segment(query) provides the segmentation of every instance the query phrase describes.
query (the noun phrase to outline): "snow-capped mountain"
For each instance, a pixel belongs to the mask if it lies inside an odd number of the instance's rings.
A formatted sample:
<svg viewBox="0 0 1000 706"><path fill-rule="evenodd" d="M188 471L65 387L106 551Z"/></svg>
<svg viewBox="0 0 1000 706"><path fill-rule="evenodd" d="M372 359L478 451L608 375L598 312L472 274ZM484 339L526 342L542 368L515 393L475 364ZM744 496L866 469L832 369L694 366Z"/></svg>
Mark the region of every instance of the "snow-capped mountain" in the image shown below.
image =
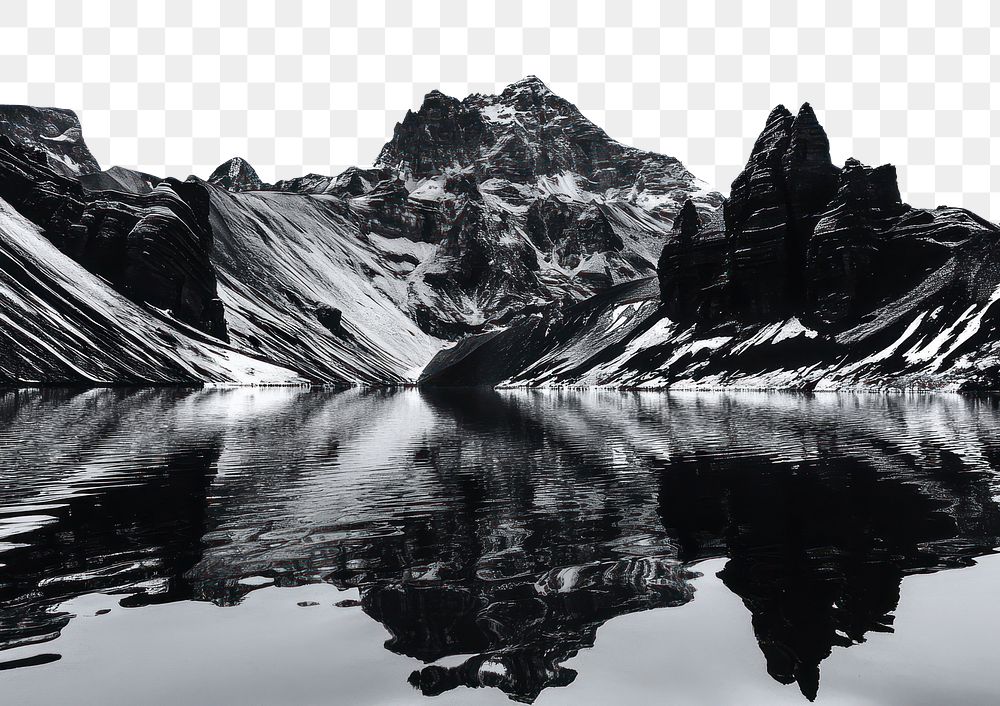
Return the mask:
<svg viewBox="0 0 1000 706"><path fill-rule="evenodd" d="M0 106L0 278L10 304L0 316L0 381L8 384L257 382L270 383L582 385L645 388L742 386L807 388L876 387L984 388L1000 386L1000 344L997 340L1000 285L996 226L960 208L914 209L901 201L893 166L833 165L826 135L808 104L795 116L780 106L772 112L728 200L707 189L675 159L619 144L532 76L493 95L473 95L461 100L434 91L399 123L374 166L265 184L244 159L229 159L207 178L177 181L118 167L100 171L70 110Z"/></svg>
<svg viewBox="0 0 1000 706"><path fill-rule="evenodd" d="M425 372L424 382L446 384L478 382L514 386L602 386L646 389L727 387L820 389L862 388L997 389L1000 385L1000 228L963 209L944 207L929 210L913 208L901 201L894 166L867 167L852 159L839 169L831 163L827 136L807 103L794 117L781 105L772 112L721 213L701 213L690 202L684 206L659 259L659 276L622 285L551 318L526 320L504 331L469 339L440 354Z"/></svg>
<svg viewBox="0 0 1000 706"><path fill-rule="evenodd" d="M704 188L676 159L618 144L534 76L509 85L499 96L473 95L461 101L433 90L416 112L408 112L371 170L352 169L337 177L310 176L264 185L250 165L238 157L225 162L208 178L209 183L231 191L284 191L314 196L335 195L345 199L362 232L430 244L406 278L405 312L428 334L448 340L503 324L521 312L551 310L565 303L581 300L611 285L654 273L664 234L684 201L690 198L707 212L720 206L721 196Z"/></svg>
<svg viewBox="0 0 1000 706"><path fill-rule="evenodd" d="M462 101L431 92L418 111L407 114L373 168L352 168L337 176L310 175L267 185L243 159L228 160L205 181L192 177L183 183L117 167L102 171L86 147L78 120L70 111L12 106L0 109L0 198L56 248L38 249L54 271L80 265L104 294L126 301L180 337L194 331L284 372L267 378L339 383L414 383L425 365L447 341L505 326L529 312L550 312L620 282L653 274L663 239L684 199L693 198L706 212L719 206L722 196L705 190L677 160L618 144L533 76L508 87L498 96L474 95ZM14 342L4 375L10 383L233 381L214 366L197 364L193 372L152 374L143 367L69 364L42 343L20 337L22 321L10 320L2 332ZM72 324L56 314L46 326L75 336ZM127 325L113 317L100 325L116 330Z"/></svg>

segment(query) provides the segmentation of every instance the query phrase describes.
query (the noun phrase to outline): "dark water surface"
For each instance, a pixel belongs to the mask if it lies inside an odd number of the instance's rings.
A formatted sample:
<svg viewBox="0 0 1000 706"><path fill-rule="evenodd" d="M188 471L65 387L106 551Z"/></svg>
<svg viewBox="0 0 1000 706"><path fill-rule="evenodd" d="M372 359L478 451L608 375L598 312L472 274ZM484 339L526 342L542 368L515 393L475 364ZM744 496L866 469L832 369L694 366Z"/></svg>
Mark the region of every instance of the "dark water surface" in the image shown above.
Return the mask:
<svg viewBox="0 0 1000 706"><path fill-rule="evenodd" d="M24 704L292 704L679 703L1000 703L1000 557L991 556L1000 543L1000 407L995 397L849 395L328 391L279 389L20 391L0 394L0 702Z"/></svg>

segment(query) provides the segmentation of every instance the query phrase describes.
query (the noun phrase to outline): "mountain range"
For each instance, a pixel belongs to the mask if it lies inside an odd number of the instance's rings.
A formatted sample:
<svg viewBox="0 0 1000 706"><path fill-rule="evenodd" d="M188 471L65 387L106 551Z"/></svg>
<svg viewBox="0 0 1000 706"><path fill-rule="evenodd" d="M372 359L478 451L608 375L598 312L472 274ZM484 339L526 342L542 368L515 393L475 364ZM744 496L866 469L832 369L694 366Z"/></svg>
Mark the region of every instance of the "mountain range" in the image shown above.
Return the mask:
<svg viewBox="0 0 1000 706"><path fill-rule="evenodd" d="M961 208L917 209L902 202L893 166L868 167L852 159L834 166L826 134L808 103L794 115L780 105L770 115L727 199L700 182L676 159L618 143L533 76L491 94L457 100L434 90L398 124L373 167L264 183L246 160L230 159L204 180L163 178L116 166L103 172L84 142L80 122L70 110L0 106L0 288L6 305L0 313L0 384L404 384L548 387L595 386L637 389L743 387L815 390L852 388L993 389L1000 387L1000 252L997 226Z"/></svg>

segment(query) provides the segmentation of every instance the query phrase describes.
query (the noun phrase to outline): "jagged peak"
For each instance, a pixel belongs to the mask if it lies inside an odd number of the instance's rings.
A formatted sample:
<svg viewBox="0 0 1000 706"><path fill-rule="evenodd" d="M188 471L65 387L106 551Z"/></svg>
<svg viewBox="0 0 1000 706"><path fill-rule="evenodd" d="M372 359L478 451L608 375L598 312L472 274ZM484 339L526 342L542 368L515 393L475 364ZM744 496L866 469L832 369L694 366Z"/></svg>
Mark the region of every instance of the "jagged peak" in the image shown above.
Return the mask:
<svg viewBox="0 0 1000 706"><path fill-rule="evenodd" d="M429 113L441 111L449 112L461 108L463 102L452 96L448 95L437 89L434 89L426 93L419 108L416 112L409 110L407 111L404 121L413 119L416 117L424 117Z"/></svg>
<svg viewBox="0 0 1000 706"><path fill-rule="evenodd" d="M798 113L792 121L790 127L791 139L785 159L795 161L832 166L829 141L827 134L817 118L810 104L806 102L801 107Z"/></svg>
<svg viewBox="0 0 1000 706"><path fill-rule="evenodd" d="M810 115L812 119L816 119L815 112L813 108L810 103L807 101L801 105L797 115L798 118L808 118Z"/></svg>
<svg viewBox="0 0 1000 706"><path fill-rule="evenodd" d="M766 124L770 124L777 121L781 121L787 118L791 118L792 116L791 112L782 104L777 104L770 112L767 118Z"/></svg>
<svg viewBox="0 0 1000 706"><path fill-rule="evenodd" d="M233 157L220 164L207 179L208 183L230 190L238 191L251 190L257 190L261 188L262 182L255 170L250 163L241 157Z"/></svg>
<svg viewBox="0 0 1000 706"><path fill-rule="evenodd" d="M249 162L241 157L236 156L228 159L219 165L212 173L209 178L209 182L214 178L221 177L225 175L235 175L241 173L251 173L256 175L255 170Z"/></svg>
<svg viewBox="0 0 1000 706"><path fill-rule="evenodd" d="M764 127L755 142L747 161L747 168L761 159L770 159L776 151L783 152L787 147L793 121L793 116L784 105L779 104L769 113ZM746 167L733 183L734 188L746 171Z"/></svg>
<svg viewBox="0 0 1000 706"><path fill-rule="evenodd" d="M791 124L793 135L800 133L811 131L817 131L822 134L823 138L826 139L826 134L811 105L807 102L803 103Z"/></svg>
<svg viewBox="0 0 1000 706"><path fill-rule="evenodd" d="M533 74L530 74L506 86L503 93L525 90L540 94L544 93L551 94L552 92L549 88L543 81Z"/></svg>

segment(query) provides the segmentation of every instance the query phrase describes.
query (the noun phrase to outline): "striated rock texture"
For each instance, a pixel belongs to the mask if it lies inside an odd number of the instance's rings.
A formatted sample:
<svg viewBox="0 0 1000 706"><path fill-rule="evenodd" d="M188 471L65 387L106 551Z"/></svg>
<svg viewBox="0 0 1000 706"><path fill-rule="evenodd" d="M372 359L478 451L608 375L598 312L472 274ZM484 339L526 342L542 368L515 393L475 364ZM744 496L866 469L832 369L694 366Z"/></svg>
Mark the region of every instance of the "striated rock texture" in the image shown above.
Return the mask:
<svg viewBox="0 0 1000 706"><path fill-rule="evenodd" d="M813 230L808 246L808 254L805 272L808 290L807 310L821 322L834 324L863 315L870 304L907 281L906 273L918 260L911 255L896 263L885 259L885 245L899 217L910 210L900 199L894 166L886 165L872 169L851 158L839 176L838 193Z"/></svg>
<svg viewBox="0 0 1000 706"><path fill-rule="evenodd" d="M724 236L724 227L717 213L700 214L690 199L685 204L674 224L672 236L663 247L657 268L661 295L667 315L677 321L715 320L721 317L727 306L727 275L726 266L728 245Z"/></svg>
<svg viewBox="0 0 1000 706"><path fill-rule="evenodd" d="M4 306L0 319L0 385L81 384L105 386L115 384L176 384L193 385L205 382L256 384L285 384L305 382L292 371L243 355L227 344L154 309L129 300L101 278L59 251L39 229L0 198L0 297Z"/></svg>
<svg viewBox="0 0 1000 706"><path fill-rule="evenodd" d="M168 312L180 321L224 340L226 336L224 312L217 296L214 271L211 264L212 232L208 222L208 197L202 186L168 179L148 189L124 170L119 177L133 189L99 190L111 177L97 169L89 174L91 189L78 176L51 169L51 157L44 147L31 146L23 129L17 142L0 136L0 196L36 225L57 248L136 303L144 303ZM86 149L81 138L75 149ZM93 162L76 153L82 163Z"/></svg>

